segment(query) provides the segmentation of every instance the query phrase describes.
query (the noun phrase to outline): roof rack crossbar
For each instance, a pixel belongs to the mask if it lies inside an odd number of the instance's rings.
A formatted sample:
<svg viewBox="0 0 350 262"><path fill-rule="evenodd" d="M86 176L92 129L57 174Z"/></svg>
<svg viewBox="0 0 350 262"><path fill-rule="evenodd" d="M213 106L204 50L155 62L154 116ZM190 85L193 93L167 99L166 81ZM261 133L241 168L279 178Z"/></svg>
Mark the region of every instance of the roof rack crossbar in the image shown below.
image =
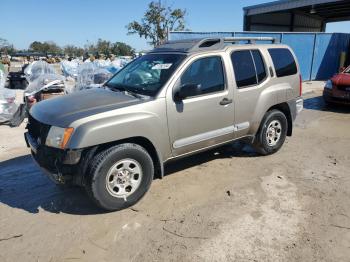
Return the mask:
<svg viewBox="0 0 350 262"><path fill-rule="evenodd" d="M225 43L230 43L242 41L246 41L251 44L256 42L257 41L271 41L272 43L276 43L278 42L276 38L272 37L225 37L224 40Z"/></svg>
<svg viewBox="0 0 350 262"><path fill-rule="evenodd" d="M185 53L195 52L207 50L219 50L224 48L226 43L236 43L243 42L247 41L249 44L253 44L257 41L265 41L275 43L279 43L277 39L272 37L207 37L209 38L186 39L172 41L168 41L154 49L153 52L175 51L178 52L187 52Z"/></svg>

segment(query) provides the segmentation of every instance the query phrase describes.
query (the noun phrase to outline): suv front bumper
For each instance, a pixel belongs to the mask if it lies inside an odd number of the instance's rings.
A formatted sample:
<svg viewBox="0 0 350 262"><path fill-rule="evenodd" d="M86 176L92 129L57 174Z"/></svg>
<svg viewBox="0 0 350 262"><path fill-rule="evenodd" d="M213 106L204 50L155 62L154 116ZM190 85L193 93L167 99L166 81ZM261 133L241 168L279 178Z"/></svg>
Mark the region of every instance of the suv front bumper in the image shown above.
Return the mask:
<svg viewBox="0 0 350 262"><path fill-rule="evenodd" d="M55 183L62 184L79 184L76 182L79 172L79 165L81 157L82 150L65 150L49 147L45 145L38 144L27 131L24 135L27 146L31 149L31 153L33 158L39 167L43 170L46 175L52 179Z"/></svg>

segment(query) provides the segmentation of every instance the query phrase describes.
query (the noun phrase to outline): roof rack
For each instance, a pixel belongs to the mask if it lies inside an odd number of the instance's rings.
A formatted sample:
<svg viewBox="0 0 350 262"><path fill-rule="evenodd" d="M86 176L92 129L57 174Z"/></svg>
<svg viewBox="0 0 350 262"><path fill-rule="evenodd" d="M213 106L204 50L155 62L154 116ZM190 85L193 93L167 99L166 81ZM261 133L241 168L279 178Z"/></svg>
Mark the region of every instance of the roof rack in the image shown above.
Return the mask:
<svg viewBox="0 0 350 262"><path fill-rule="evenodd" d="M257 41L271 41L274 45L274 43L278 43L277 39L272 37L225 37L223 39L225 43L231 43L235 42L246 41L251 44L253 44Z"/></svg>
<svg viewBox="0 0 350 262"><path fill-rule="evenodd" d="M270 41L275 44L278 41L272 37L223 37L221 38L210 38L190 39L186 39L174 41L169 41L155 48L152 52L183 52L187 53L203 51L208 50L219 50L224 48L226 43L237 43L246 41L249 44L253 44L258 41Z"/></svg>

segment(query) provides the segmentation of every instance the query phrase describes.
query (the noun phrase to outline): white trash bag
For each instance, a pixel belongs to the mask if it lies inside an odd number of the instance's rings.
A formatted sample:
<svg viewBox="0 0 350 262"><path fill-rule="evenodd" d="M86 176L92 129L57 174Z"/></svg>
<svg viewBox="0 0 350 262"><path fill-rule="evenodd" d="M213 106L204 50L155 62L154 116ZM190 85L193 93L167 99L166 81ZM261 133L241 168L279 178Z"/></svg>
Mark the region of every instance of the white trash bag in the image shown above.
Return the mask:
<svg viewBox="0 0 350 262"><path fill-rule="evenodd" d="M78 59L73 59L75 60L67 61L69 60L64 60L60 63L61 69L63 73L64 76L69 77L76 78L78 74L78 68L79 66L82 62Z"/></svg>
<svg viewBox="0 0 350 262"><path fill-rule="evenodd" d="M84 63L79 66L78 70L78 74L75 89L75 91L83 90L85 89L98 88L102 86L112 75L107 69L97 67L95 63Z"/></svg>
<svg viewBox="0 0 350 262"><path fill-rule="evenodd" d="M53 66L44 61L34 61L25 68L24 72L29 83L33 81L41 75L46 74L57 74Z"/></svg>
<svg viewBox="0 0 350 262"><path fill-rule="evenodd" d="M16 100L16 91L14 90L5 88L6 76L4 72L0 70L0 124L5 123L12 120L13 117L18 108L19 104Z"/></svg>
<svg viewBox="0 0 350 262"><path fill-rule="evenodd" d="M52 74L48 73L50 74L44 74L40 75L32 81L30 81L25 91L25 96L29 96L34 95L39 92L42 91L46 91L50 89L60 89L65 90L65 77L62 76L57 74Z"/></svg>

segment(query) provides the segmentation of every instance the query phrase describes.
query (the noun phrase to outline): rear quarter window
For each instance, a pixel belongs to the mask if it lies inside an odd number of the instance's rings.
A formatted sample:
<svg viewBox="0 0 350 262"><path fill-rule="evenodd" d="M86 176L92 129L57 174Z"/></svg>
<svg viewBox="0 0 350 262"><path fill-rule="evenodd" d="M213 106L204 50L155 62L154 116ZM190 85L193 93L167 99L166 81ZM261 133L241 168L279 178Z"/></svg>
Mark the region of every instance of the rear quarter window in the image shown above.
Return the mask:
<svg viewBox="0 0 350 262"><path fill-rule="evenodd" d="M283 48L274 48L272 49L268 49L268 50L273 61L277 77L282 77L296 74L297 72L297 68L296 63L292 54L289 49Z"/></svg>

